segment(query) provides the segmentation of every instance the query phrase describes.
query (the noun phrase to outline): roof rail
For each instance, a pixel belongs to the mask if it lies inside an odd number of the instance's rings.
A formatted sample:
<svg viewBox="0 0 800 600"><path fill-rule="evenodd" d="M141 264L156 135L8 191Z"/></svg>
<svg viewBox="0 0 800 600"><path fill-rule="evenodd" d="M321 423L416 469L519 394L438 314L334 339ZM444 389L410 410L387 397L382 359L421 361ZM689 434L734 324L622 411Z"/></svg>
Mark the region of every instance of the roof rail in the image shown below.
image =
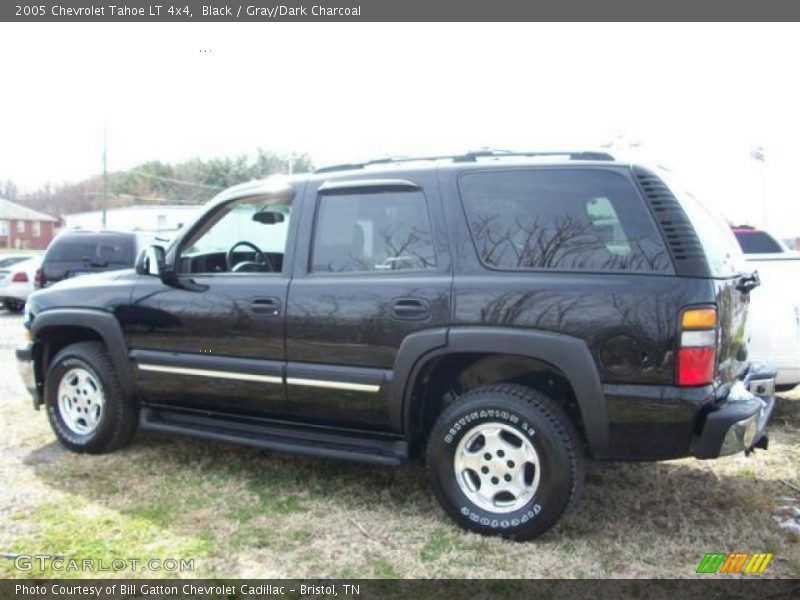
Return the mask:
<svg viewBox="0 0 800 600"><path fill-rule="evenodd" d="M328 166L315 169L314 173L323 173L359 169L369 166L376 165L423 161L448 160L455 162L474 162L481 158L532 157L566 157L570 160L601 161L612 161L616 159L606 152L586 151L566 151L562 152L554 151L539 152L535 151L524 152L489 149L482 149L458 155L408 156L389 157L370 160L362 163L347 163Z"/></svg>

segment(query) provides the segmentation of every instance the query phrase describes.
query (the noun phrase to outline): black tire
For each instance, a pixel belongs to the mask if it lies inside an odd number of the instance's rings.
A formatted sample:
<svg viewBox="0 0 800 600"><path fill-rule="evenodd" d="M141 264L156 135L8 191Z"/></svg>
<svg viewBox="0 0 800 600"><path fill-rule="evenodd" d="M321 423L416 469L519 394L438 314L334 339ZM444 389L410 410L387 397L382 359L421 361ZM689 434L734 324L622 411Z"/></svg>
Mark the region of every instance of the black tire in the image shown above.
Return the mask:
<svg viewBox="0 0 800 600"><path fill-rule="evenodd" d="M24 310L25 302L23 301L10 300L6 300L4 304L6 308L9 312L16 313L20 313Z"/></svg>
<svg viewBox="0 0 800 600"><path fill-rule="evenodd" d="M774 389L778 392L787 392L791 391L799 385L798 383L794 383L790 384L776 384Z"/></svg>
<svg viewBox="0 0 800 600"><path fill-rule="evenodd" d="M53 359L46 375L44 398L50 424L56 436L61 444L71 451L97 454L111 452L127 445L133 436L138 425L138 404L125 396L119 383L117 375L103 345L98 342L81 342L64 347ZM79 433L70 428L59 404L58 393L60 382L74 369L82 369L90 374L104 396L104 403L95 428L90 433Z"/></svg>
<svg viewBox="0 0 800 600"><path fill-rule="evenodd" d="M583 486L585 465L582 444L575 427L563 410L549 397L531 388L513 384L496 384L474 390L464 395L443 410L428 438L426 460L428 480L432 492L449 516L462 527L481 534L496 535L518 540L527 540L537 537L555 525L575 502ZM526 464L522 476L527 483L526 493L518 495L517 503L527 502L519 507L509 500L504 512L498 512L476 504L464 491L466 477L479 486L488 485L487 478L505 467L500 452L490 460L491 453L477 454L495 469L482 476L475 471L462 471L462 484L456 474L455 457L462 439L469 451L470 440L480 448L481 435L476 436L483 426L488 432L497 424L502 426L501 436L520 443L520 447L532 445L539 463L539 479L535 486L533 477L536 470L532 463ZM493 499L505 500L505 496L495 495ZM527 493L533 494L526 500Z"/></svg>

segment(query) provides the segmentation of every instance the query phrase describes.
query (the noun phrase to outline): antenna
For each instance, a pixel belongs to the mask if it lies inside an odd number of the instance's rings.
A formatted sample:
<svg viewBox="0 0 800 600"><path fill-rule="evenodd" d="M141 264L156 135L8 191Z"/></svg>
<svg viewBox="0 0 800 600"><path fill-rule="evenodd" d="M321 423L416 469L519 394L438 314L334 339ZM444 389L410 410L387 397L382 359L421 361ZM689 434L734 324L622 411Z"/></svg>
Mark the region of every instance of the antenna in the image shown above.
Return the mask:
<svg viewBox="0 0 800 600"><path fill-rule="evenodd" d="M103 165L103 183L102 206L102 228L106 229L108 196L108 184L107 161L107 137L108 125L107 121L104 121L103 132L103 153L102 157Z"/></svg>

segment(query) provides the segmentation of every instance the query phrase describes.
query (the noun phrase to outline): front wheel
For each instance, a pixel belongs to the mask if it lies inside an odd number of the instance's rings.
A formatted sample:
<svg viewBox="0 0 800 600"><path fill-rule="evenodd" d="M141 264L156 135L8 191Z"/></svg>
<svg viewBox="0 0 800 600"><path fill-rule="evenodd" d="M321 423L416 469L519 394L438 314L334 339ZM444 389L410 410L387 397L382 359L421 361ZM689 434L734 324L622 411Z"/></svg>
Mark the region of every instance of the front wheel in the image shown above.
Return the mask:
<svg viewBox="0 0 800 600"><path fill-rule="evenodd" d="M98 342L80 342L66 347L59 351L52 361L47 374L45 385L45 403L51 427L61 444L74 452L99 453L109 452L121 448L130 441L138 425L138 405L124 395L113 366L102 344Z"/></svg>
<svg viewBox="0 0 800 600"><path fill-rule="evenodd" d="M442 412L429 436L426 455L429 484L434 494L448 514L461 526L479 533L525 540L539 536L557 523L576 499L583 484L584 460L580 439L574 426L562 409L549 397L528 387L510 384L497 384L474 390L462 396Z"/></svg>

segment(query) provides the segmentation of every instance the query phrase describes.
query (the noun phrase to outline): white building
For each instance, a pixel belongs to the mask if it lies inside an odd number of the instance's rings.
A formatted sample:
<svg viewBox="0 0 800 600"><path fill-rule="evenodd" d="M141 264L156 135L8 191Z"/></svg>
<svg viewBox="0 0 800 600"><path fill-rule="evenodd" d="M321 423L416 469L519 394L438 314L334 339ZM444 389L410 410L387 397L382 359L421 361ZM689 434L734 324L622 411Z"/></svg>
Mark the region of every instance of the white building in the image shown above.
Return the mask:
<svg viewBox="0 0 800 600"><path fill-rule="evenodd" d="M107 209L106 214L106 226L102 225L102 211L92 211L63 215L64 230L75 229L94 230L137 231L155 233L170 237L184 225L192 221L203 207L202 205L138 205L126 207Z"/></svg>

